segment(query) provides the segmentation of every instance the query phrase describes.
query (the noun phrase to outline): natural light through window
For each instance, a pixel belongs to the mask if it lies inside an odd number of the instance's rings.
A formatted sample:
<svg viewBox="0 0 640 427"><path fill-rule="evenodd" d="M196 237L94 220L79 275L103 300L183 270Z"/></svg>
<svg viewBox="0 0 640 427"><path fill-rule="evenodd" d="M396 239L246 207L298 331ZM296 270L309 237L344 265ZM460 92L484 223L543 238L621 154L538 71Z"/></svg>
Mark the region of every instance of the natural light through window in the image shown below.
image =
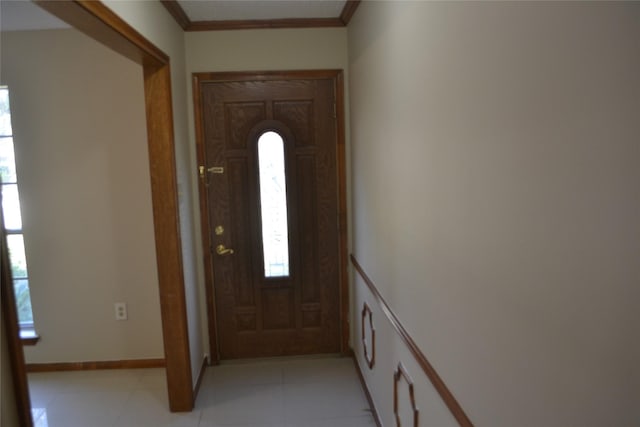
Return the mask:
<svg viewBox="0 0 640 427"><path fill-rule="evenodd" d="M32 414L32 418L35 426L38 427L48 427L49 423L48 422L47 416L47 412L46 408L32 408L31 410Z"/></svg>
<svg viewBox="0 0 640 427"><path fill-rule="evenodd" d="M18 316L22 337L35 336L29 288L29 281L22 228L22 222L14 150L14 146L9 99L9 92L7 86L0 86L0 171L2 202L2 208L7 234L7 241L17 306Z"/></svg>
<svg viewBox="0 0 640 427"><path fill-rule="evenodd" d="M281 136L275 132L269 131L261 135L258 141L258 154L260 189L261 219L265 277L285 277L289 275L289 258L287 204L286 191L284 142Z"/></svg>

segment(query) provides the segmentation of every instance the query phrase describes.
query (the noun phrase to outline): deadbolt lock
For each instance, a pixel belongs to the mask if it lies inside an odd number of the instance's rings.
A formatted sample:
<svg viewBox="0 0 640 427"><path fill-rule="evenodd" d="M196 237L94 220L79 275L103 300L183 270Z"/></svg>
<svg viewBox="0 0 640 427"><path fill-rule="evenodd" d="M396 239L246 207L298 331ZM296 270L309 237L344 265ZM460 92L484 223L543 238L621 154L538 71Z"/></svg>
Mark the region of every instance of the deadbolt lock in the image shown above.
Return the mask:
<svg viewBox="0 0 640 427"><path fill-rule="evenodd" d="M222 235L224 232L224 227L220 225L219 225L215 227L214 231L217 236Z"/></svg>

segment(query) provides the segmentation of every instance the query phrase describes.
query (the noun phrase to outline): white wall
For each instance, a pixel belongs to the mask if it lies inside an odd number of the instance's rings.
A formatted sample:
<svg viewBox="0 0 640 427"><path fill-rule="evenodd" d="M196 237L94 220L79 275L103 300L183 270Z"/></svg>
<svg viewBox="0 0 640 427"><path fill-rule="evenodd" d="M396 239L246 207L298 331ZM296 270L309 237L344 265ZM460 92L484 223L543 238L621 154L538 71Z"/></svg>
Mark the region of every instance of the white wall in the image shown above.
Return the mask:
<svg viewBox="0 0 640 427"><path fill-rule="evenodd" d="M639 3L362 2L348 29L353 169L354 253L477 426L629 426L640 420L639 340L640 302L640 72L640 7ZM391 366L407 356L392 353L385 377L366 374L378 402L389 402ZM397 342L389 334L379 342L379 351L396 348ZM371 298L361 283L357 284L361 300ZM423 410L421 423L439 425ZM420 387L429 386L423 377Z"/></svg>
<svg viewBox="0 0 640 427"><path fill-rule="evenodd" d="M131 1L107 0L103 2L117 14L170 57L175 141L181 239L185 285L185 291L193 383L195 384L203 358L208 351L206 324L200 322L205 314L200 312L205 300L201 242L199 235L199 215L197 193L197 188L193 186L197 171L191 152L186 107L188 102L185 81L185 47L183 31L159 1Z"/></svg>
<svg viewBox="0 0 640 427"><path fill-rule="evenodd" d="M51 30L2 33L2 83L9 85L16 156L34 320L41 340L35 347L25 347L26 362L37 363L162 358L163 352L151 204L145 120L142 67L74 30ZM129 321L115 321L114 302L128 303Z"/></svg>
<svg viewBox="0 0 640 427"><path fill-rule="evenodd" d="M326 28L324 29L283 29L194 32L185 33L188 95L189 135L192 164L196 167L194 107L192 93L192 73L201 72L246 71L300 70L341 69L345 72L345 108L348 103L348 83L347 32L345 28ZM202 324L207 325L205 299L202 297ZM198 179L194 171L192 183L194 190L197 191ZM346 134L347 152L349 147L348 112L346 122L347 129ZM196 192L194 199L198 204L198 196ZM199 222L196 235L200 233Z"/></svg>

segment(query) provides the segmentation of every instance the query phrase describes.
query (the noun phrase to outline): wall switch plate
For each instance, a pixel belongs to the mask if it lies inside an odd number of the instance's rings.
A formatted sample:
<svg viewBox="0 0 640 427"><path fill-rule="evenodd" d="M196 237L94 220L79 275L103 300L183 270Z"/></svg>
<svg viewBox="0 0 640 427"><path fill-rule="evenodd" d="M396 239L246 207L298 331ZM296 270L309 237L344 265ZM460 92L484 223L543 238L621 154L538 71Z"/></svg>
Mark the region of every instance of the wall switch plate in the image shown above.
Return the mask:
<svg viewBox="0 0 640 427"><path fill-rule="evenodd" d="M126 303L122 302L119 302L114 304L115 310L115 319L118 320L127 320L128 318L127 307Z"/></svg>

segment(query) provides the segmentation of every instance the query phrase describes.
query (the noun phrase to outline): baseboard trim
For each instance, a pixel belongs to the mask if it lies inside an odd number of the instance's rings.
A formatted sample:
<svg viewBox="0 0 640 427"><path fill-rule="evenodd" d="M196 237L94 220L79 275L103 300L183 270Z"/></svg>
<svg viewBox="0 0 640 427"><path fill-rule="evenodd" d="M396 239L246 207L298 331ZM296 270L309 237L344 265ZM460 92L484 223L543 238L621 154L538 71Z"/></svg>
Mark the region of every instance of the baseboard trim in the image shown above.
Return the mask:
<svg viewBox="0 0 640 427"><path fill-rule="evenodd" d="M30 363L26 364L26 368L27 372L51 372L72 371L95 370L118 369L160 368L166 366L165 359L130 359L128 360L100 361L68 362L56 363Z"/></svg>
<svg viewBox="0 0 640 427"><path fill-rule="evenodd" d="M364 378L362 371L358 362L357 358L352 349L350 356L353 361L360 381L371 410L371 412L377 427L383 427L377 410L374 403L372 396Z"/></svg>
<svg viewBox="0 0 640 427"><path fill-rule="evenodd" d="M208 365L208 358L206 355L203 359L196 382L194 389L194 403L196 399L200 389L201 385L206 369Z"/></svg>

